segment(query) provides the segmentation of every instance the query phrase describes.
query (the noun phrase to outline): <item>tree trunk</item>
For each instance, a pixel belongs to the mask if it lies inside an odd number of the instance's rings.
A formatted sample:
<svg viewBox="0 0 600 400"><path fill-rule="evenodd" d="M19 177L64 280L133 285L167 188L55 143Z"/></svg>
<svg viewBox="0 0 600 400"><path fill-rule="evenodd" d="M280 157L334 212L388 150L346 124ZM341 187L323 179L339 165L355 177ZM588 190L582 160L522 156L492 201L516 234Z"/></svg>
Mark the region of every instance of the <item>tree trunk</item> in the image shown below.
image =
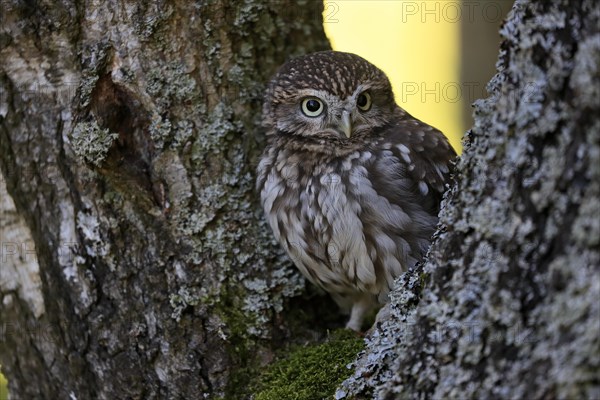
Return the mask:
<svg viewBox="0 0 600 400"><path fill-rule="evenodd" d="M600 253L600 3L594 0L574 4L565 0L517 2L502 29L503 39L497 73L489 85L490 97L475 104L475 125L466 137L464 153L457 164L456 181L448 195L441 216L441 227L424 266L404 275L399 281L385 317L367 340L367 349L358 357L355 374L339 387L336 398L415 398L596 399L600 397Z"/></svg>
<svg viewBox="0 0 600 400"><path fill-rule="evenodd" d="M322 4L312 1L302 6L266 0L244 2L210 1L198 5L183 1L154 4L114 1L90 3L2 1L0 45L0 142L1 198L0 363L9 381L9 392L17 399L192 399L239 396L251 370L273 359L273 350L289 339L318 335L311 320L324 317L301 300L307 296L304 281L279 249L263 221L254 192L254 168L265 138L260 134L261 97L267 79L288 57L329 48L322 27Z"/></svg>

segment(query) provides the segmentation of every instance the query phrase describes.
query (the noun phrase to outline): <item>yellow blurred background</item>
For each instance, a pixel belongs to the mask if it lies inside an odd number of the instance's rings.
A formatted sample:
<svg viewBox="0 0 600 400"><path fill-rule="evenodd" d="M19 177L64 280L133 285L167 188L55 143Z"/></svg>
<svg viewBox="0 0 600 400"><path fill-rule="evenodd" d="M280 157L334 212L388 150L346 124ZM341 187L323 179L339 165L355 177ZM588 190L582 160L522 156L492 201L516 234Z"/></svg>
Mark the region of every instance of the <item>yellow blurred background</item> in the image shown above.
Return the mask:
<svg viewBox="0 0 600 400"><path fill-rule="evenodd" d="M0 373L0 400L7 400L8 398L7 382L4 376Z"/></svg>
<svg viewBox="0 0 600 400"><path fill-rule="evenodd" d="M398 104L417 118L441 130L448 138L457 151L461 151L461 139L465 131L471 127L470 104L478 98L486 97L485 84L492 77L498 50L499 38L497 32L503 18L512 5L512 0L501 0L494 2L468 2L445 0L411 1L393 0L328 0L324 2L324 25L326 33L334 49L358 54L383 70L390 78Z"/></svg>
<svg viewBox="0 0 600 400"><path fill-rule="evenodd" d="M333 0L324 2L324 27L334 49L358 54L383 70L390 78L398 104L417 118L441 130L448 137L455 149L459 149L464 128L461 121L461 101L453 98L453 103L442 96L442 87L448 83L459 82L459 25L441 20L436 23L433 17L433 23L423 23L419 16L407 14L417 11L412 9L413 4L418 8L420 2L386 1L348 1Z"/></svg>

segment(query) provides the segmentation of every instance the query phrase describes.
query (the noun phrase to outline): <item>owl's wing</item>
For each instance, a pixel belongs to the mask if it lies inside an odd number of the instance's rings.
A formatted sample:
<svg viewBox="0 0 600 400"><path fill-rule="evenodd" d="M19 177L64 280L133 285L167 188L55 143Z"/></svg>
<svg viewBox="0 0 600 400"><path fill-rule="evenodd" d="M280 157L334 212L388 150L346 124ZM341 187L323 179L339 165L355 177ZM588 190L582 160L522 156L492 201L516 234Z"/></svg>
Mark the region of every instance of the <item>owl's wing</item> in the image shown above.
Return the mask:
<svg viewBox="0 0 600 400"><path fill-rule="evenodd" d="M365 176L362 181L359 173L355 186L362 199L361 215L366 241L376 249L375 254L392 254L401 261L402 268L394 271L391 263L377 267L378 276L386 276L385 280L391 288L394 276L398 276L405 269L414 265L426 252L437 223L437 217L445 185L449 181L454 151L442 133L411 117L399 119L378 132L378 142L370 148L368 160L364 164ZM385 238L390 239L395 244L385 247Z"/></svg>
<svg viewBox="0 0 600 400"><path fill-rule="evenodd" d="M413 184L415 189L424 199L431 200L438 206L444 192L446 183L449 183L452 166L452 162L456 156L456 153L444 135L438 130L406 114L406 116L385 129L383 148L389 147L388 151L404 165L404 174Z"/></svg>

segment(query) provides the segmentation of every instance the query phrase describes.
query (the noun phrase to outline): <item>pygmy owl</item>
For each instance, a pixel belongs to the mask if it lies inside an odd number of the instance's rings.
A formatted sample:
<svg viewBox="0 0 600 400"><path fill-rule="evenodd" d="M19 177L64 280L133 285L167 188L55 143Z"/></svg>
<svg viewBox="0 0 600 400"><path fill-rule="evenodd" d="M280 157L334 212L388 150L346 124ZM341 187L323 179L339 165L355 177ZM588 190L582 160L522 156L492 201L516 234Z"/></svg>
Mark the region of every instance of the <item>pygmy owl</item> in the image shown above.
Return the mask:
<svg viewBox="0 0 600 400"><path fill-rule="evenodd" d="M359 332L365 314L385 301L396 277L422 259L427 250L438 220L437 213L455 152L441 132L411 116L396 104L389 80L382 71L361 57L350 53L324 51L293 59L281 67L270 83L263 108L263 118L269 141L258 167L257 186L266 217L277 239L306 278L332 295L343 310L351 312L347 327Z"/></svg>

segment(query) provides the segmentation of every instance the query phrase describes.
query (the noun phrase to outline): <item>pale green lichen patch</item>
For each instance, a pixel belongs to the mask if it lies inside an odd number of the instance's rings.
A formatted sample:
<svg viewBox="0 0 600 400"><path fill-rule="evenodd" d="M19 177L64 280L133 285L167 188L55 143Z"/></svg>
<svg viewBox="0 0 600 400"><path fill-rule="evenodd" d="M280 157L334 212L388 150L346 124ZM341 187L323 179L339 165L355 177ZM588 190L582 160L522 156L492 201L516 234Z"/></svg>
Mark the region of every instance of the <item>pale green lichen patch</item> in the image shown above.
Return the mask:
<svg viewBox="0 0 600 400"><path fill-rule="evenodd" d="M205 160L210 159L213 154L221 152L222 147L225 141L232 139L237 132L241 132L241 127L236 125L233 116L233 111L230 106L221 102L217 104L207 117L207 121L200 131L192 148L192 160L200 172L202 172L201 168L206 165ZM241 156L243 153L236 153ZM233 152L230 154L237 154Z"/></svg>
<svg viewBox="0 0 600 400"><path fill-rule="evenodd" d="M284 301L301 293L305 286L305 282L295 269L286 264L275 270L269 275L268 279L260 278L246 279L241 273L238 279L247 291L242 307L242 311L248 315L253 316L254 323L248 325L246 332L250 336L267 338L269 330L265 329L272 317L272 312L281 313L283 310Z"/></svg>
<svg viewBox="0 0 600 400"><path fill-rule="evenodd" d="M114 141L118 138L118 134L109 131L109 129L100 128L95 120L91 122L81 122L76 125L72 133L71 142L74 152L85 161L93 164L97 166L101 165Z"/></svg>
<svg viewBox="0 0 600 400"><path fill-rule="evenodd" d="M349 364L364 347L364 340L357 336L355 332L347 330L339 330L334 332L325 343L309 346L300 346L290 349L284 358L270 365L260 376L254 400L279 400L283 399L310 400L332 398L335 394L337 385L350 375L352 371Z"/></svg>
<svg viewBox="0 0 600 400"><path fill-rule="evenodd" d="M79 85L79 90L80 106L85 107L89 106L91 99L91 95L99 79L98 75L88 75L83 76Z"/></svg>
<svg viewBox="0 0 600 400"><path fill-rule="evenodd" d="M185 64L172 62L166 65L152 69L148 73L146 89L149 94L155 99L157 108L162 112L167 110L175 102L191 101L198 92L195 80L186 72Z"/></svg>
<svg viewBox="0 0 600 400"><path fill-rule="evenodd" d="M201 301L203 296L196 293L187 288L180 288L177 294L171 294L169 300L171 306L173 310L171 317L172 318L179 322L182 314L187 308L197 306Z"/></svg>
<svg viewBox="0 0 600 400"><path fill-rule="evenodd" d="M156 114L152 117L149 129L150 135L153 141L156 148L161 149L164 147L165 143L169 140L172 129L171 123L169 119L163 118L160 115Z"/></svg>
<svg viewBox="0 0 600 400"><path fill-rule="evenodd" d="M174 146L182 146L192 137L194 125L192 121L186 120L180 120L176 125L174 135Z"/></svg>
<svg viewBox="0 0 600 400"><path fill-rule="evenodd" d="M82 51L82 61L83 67L82 76L79 84L78 91L79 102L78 106L82 109L89 107L92 98L92 94L96 87L100 76L105 73L105 69L111 57L113 49L109 41L102 41L86 47Z"/></svg>

